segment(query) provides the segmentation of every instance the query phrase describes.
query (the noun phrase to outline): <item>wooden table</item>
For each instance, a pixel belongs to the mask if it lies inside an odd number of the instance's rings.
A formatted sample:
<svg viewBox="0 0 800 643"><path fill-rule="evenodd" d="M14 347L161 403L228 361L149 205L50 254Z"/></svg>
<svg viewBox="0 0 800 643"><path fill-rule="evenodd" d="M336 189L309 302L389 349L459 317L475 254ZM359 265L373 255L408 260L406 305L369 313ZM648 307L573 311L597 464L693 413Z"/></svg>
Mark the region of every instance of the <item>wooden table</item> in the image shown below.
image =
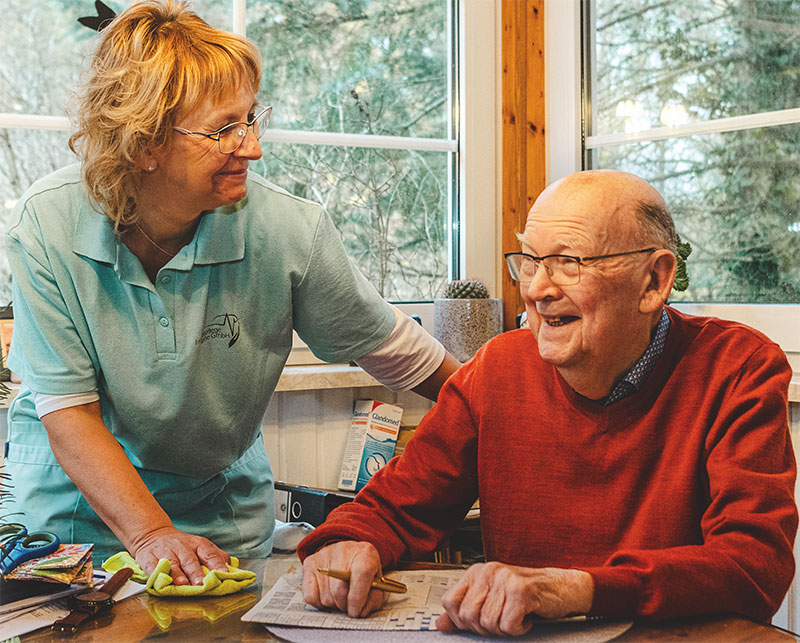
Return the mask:
<svg viewBox="0 0 800 643"><path fill-rule="evenodd" d="M71 641L122 642L147 640L170 641L278 641L262 625L240 621L242 614L253 606L275 581L293 565L300 565L294 555L284 556L278 555L266 560L241 560L240 567L257 572L257 581L241 592L229 596L194 599L160 598L143 594L120 601L109 614L96 621L86 623L75 636L58 635L48 630L40 630L22 637L22 641ZM800 641L800 638L766 624L759 623L737 616L715 616L649 624L636 624L615 641L695 641L728 643L737 642L781 642ZM379 641L380 634L376 632L374 637Z"/></svg>

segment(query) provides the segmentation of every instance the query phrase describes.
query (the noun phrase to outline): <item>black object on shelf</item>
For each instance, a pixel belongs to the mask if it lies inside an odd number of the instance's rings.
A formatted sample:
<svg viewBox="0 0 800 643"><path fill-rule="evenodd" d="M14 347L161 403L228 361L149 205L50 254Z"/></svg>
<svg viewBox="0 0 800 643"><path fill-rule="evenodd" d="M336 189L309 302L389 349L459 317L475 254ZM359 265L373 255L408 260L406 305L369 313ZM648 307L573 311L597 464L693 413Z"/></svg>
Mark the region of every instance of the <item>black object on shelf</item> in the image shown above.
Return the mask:
<svg viewBox="0 0 800 643"><path fill-rule="evenodd" d="M355 496L355 492L314 488L301 485L294 485L276 481L275 486L275 518L284 522L306 522L315 527L320 525L334 508L352 500Z"/></svg>

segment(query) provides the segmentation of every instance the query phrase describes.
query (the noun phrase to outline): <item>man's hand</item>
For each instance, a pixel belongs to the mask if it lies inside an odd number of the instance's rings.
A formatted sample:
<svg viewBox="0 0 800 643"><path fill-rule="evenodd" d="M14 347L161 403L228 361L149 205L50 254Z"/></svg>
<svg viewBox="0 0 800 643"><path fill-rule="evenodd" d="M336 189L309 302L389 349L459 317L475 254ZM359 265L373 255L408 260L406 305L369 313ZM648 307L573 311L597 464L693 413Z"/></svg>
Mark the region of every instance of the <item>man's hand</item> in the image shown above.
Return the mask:
<svg viewBox="0 0 800 643"><path fill-rule="evenodd" d="M483 635L506 635L517 636L525 633L531 628L534 615L547 618L557 618L575 614L585 614L591 607L594 588L591 576L587 573L579 570L549 568L527 568L492 562L471 566L456 586L450 589L443 597L442 602L446 612L437 619L436 628L441 631L470 630Z"/></svg>
<svg viewBox="0 0 800 643"><path fill-rule="evenodd" d="M163 527L149 533L133 547L135 558L149 576L154 570L160 558L167 558L171 563L170 573L175 585L201 584L204 578L201 564L211 570L227 571L227 565L231 557L206 538L186 533L172 527Z"/></svg>
<svg viewBox="0 0 800 643"><path fill-rule="evenodd" d="M369 587L373 580L382 574L380 557L376 549L370 542L342 541L324 547L304 560L302 585L303 597L307 604L317 607L336 608L352 617L363 617L383 606L387 598L384 592ZM326 576L317 572L318 568L327 568L351 572L350 583Z"/></svg>

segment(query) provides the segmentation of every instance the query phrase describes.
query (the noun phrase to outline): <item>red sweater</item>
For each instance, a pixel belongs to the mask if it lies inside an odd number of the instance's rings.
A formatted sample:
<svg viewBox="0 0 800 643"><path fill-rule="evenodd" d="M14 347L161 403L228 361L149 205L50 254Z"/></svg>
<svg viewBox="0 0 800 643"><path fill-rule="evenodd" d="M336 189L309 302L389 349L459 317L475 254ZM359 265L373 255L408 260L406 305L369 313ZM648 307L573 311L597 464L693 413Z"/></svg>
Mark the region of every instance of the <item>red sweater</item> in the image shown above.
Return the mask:
<svg viewBox="0 0 800 643"><path fill-rule="evenodd" d="M402 558L423 556L450 535L478 495L481 502L481 523L486 559L523 566L577 568L591 573L595 587L592 615L662 618L728 611L766 620L777 610L794 574L792 545L798 523L794 498L795 464L787 423L787 393L791 372L781 348L759 333L735 322L688 316L669 308L671 326L662 355L640 392L606 408L575 393L551 365L541 361L533 334L526 329L505 333L486 344L475 357L450 378L403 453L375 475L353 502L340 507L299 545L301 559L331 540L353 539L373 542L387 568Z"/></svg>

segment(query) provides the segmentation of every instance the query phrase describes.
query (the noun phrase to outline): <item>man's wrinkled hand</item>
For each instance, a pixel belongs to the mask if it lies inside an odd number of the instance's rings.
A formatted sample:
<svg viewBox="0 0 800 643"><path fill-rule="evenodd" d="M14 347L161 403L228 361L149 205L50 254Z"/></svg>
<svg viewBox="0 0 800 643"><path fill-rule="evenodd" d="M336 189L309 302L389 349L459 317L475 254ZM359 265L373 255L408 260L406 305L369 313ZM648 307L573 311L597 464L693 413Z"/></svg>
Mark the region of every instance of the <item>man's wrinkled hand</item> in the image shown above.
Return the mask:
<svg viewBox="0 0 800 643"><path fill-rule="evenodd" d="M388 598L384 592L371 588L372 581L382 573L380 557L375 547L368 542L342 541L324 547L304 560L302 585L303 597L306 603L315 607L335 608L346 613L351 617L363 617L383 606ZM327 568L350 572L351 577L349 582L329 577L318 572L319 568Z"/></svg>
<svg viewBox="0 0 800 643"><path fill-rule="evenodd" d="M558 618L570 615L587 613L591 607L594 591L592 578L588 573L578 570L550 568L527 568L493 562L485 564L476 564L469 568L459 582L444 595L442 601L445 612L436 622L437 629L442 631L467 630L486 636L518 636L524 634L532 627L533 617Z"/></svg>
<svg viewBox="0 0 800 643"><path fill-rule="evenodd" d="M230 556L206 538L186 533L172 527L163 527L149 533L140 540L133 549L135 559L148 575L152 573L160 559L165 558L171 562L170 574L175 585L200 585L205 577L200 565L212 570L226 571Z"/></svg>

